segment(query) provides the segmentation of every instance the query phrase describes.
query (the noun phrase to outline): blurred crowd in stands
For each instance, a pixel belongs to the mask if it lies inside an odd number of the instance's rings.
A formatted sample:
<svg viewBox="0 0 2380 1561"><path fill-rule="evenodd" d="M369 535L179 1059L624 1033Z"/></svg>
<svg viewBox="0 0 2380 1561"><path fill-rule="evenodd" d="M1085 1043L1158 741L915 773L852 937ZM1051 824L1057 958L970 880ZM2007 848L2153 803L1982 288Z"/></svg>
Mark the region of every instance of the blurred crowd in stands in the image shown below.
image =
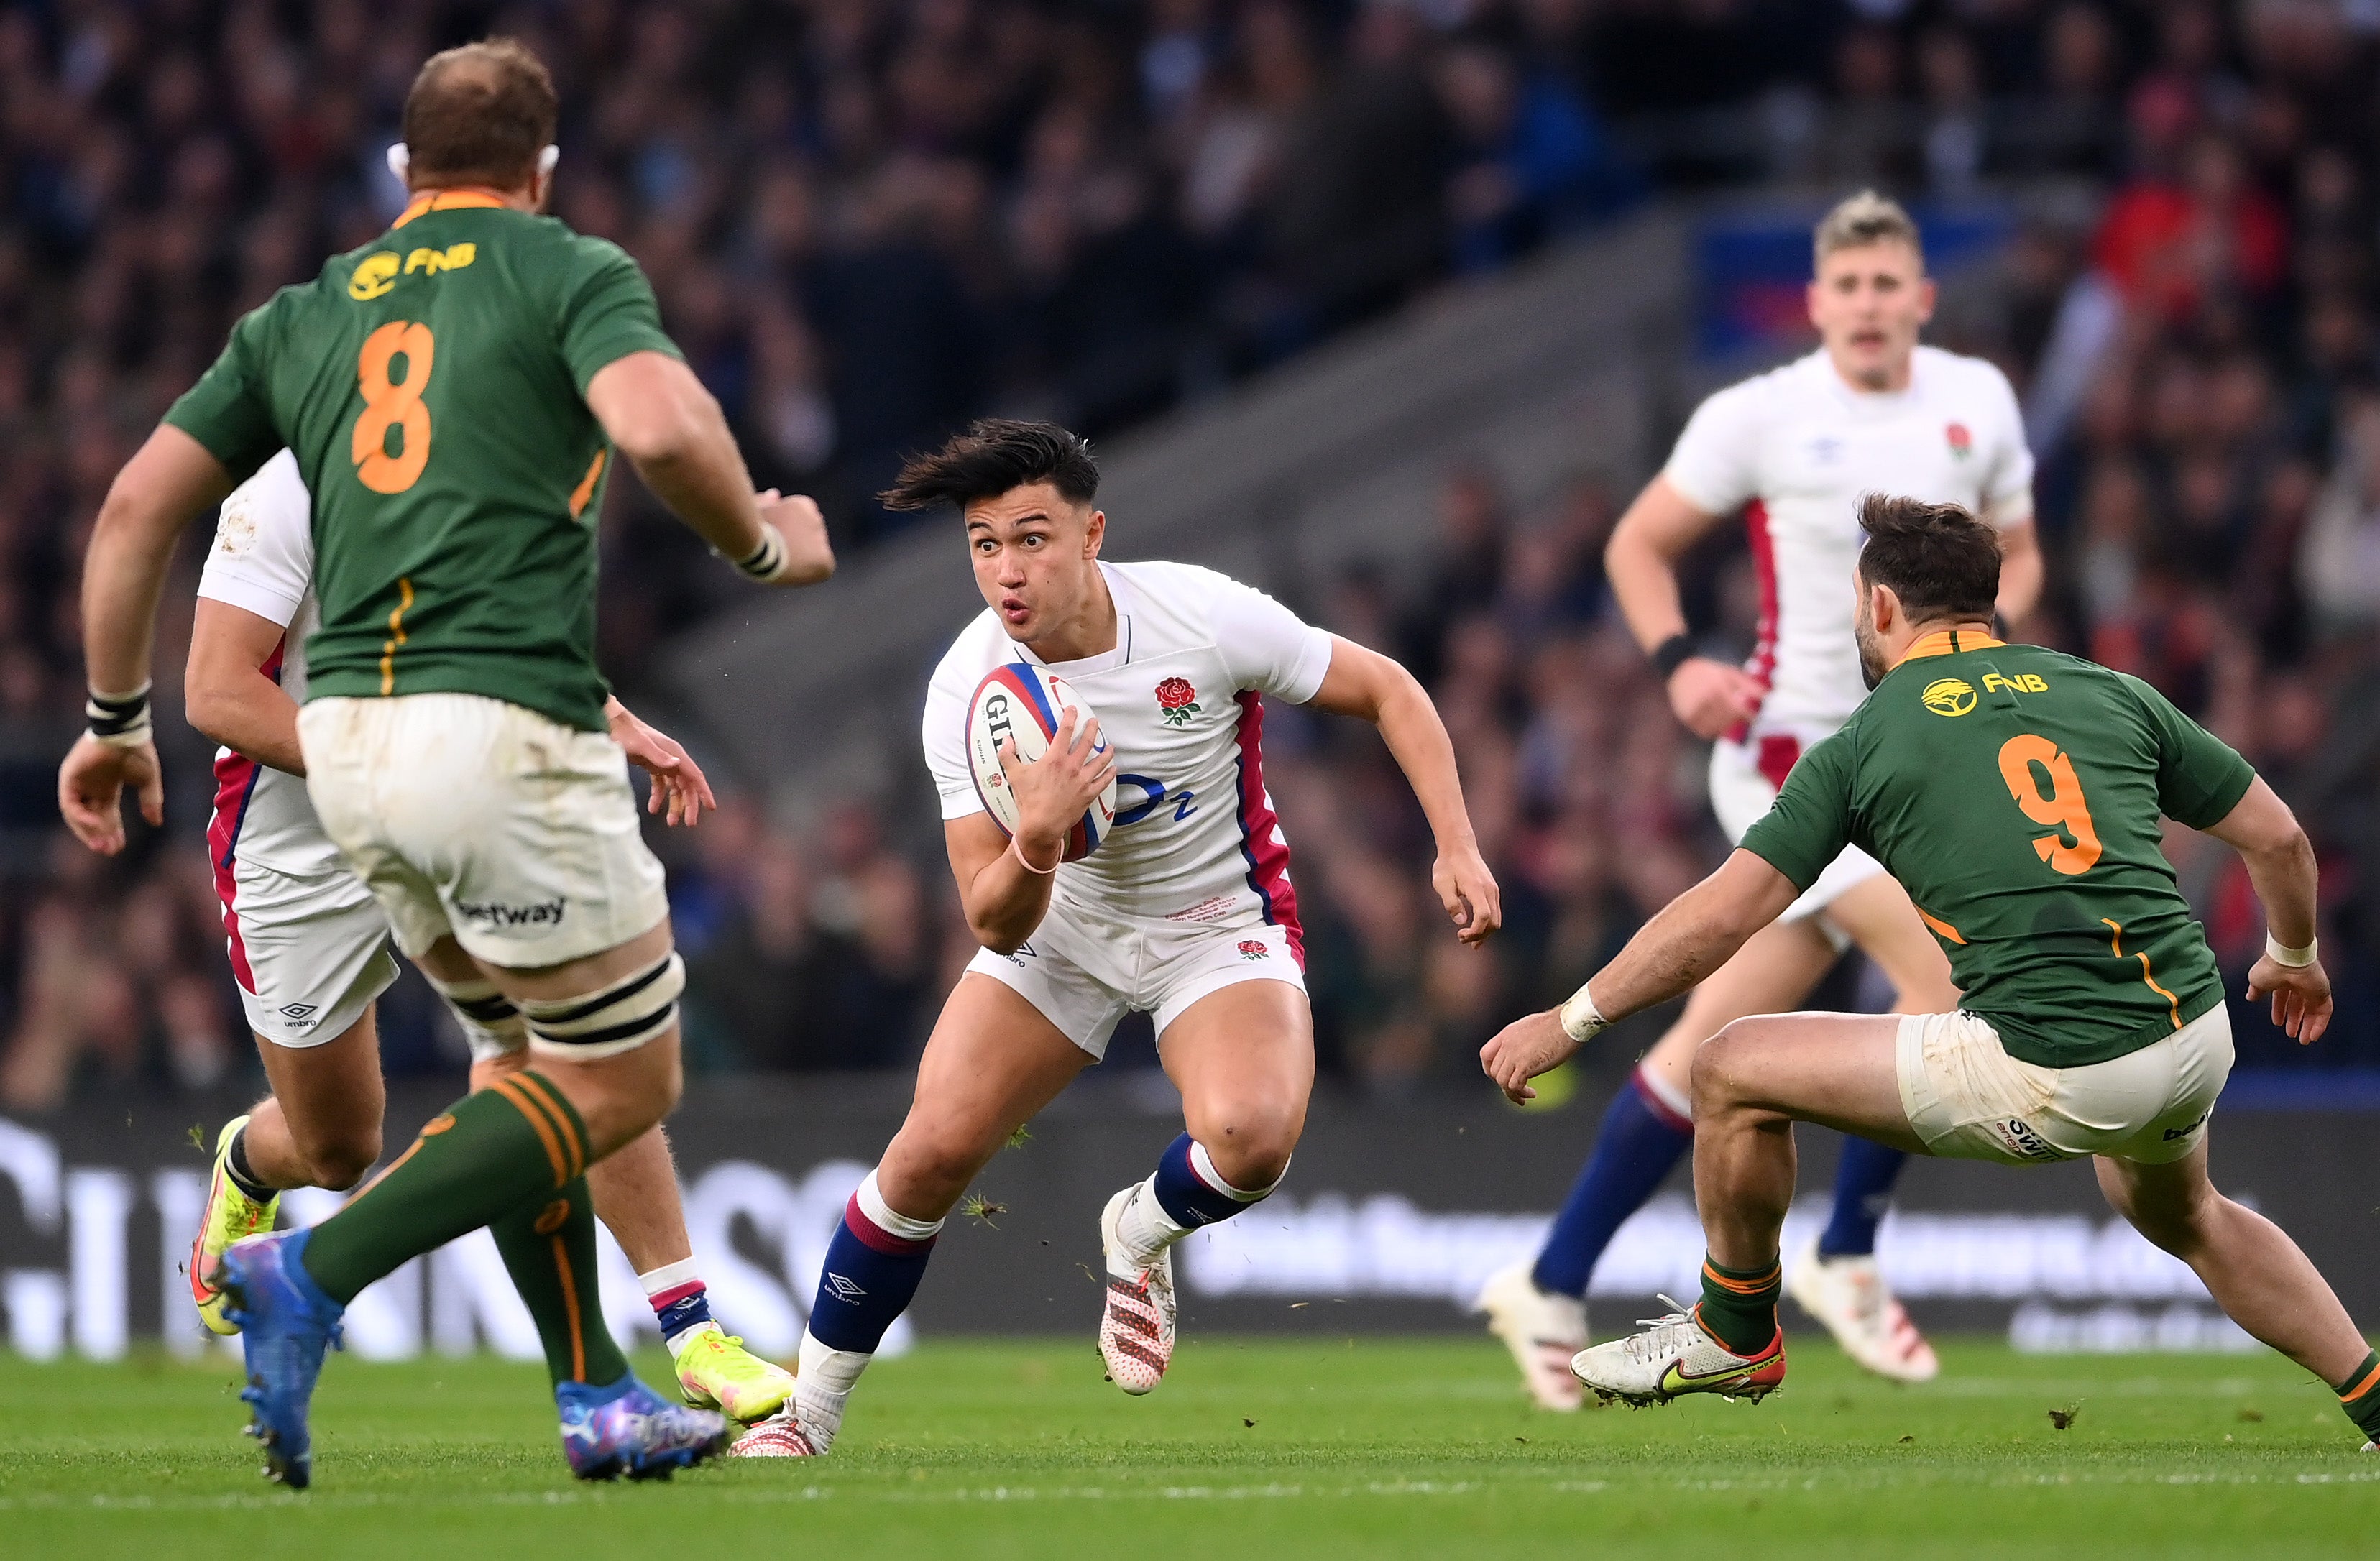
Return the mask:
<svg viewBox="0 0 2380 1561"><path fill-rule="evenodd" d="M220 914L197 832L211 805L203 752L163 688L170 828L114 864L87 857L55 828L53 769L79 723L76 564L108 478L246 307L381 230L401 198L382 162L406 82L432 49L493 30L523 37L553 67L565 103L558 214L627 246L652 273L669 326L733 417L759 479L821 492L848 550L894 525L867 500L898 456L978 411L1052 416L1100 435L1207 394L1454 276L1494 269L1663 191L1762 184L1824 200L1868 181L1913 200L2003 201L2021 215L2006 249L1954 279L1936 340L2001 361L2026 401L2051 595L2025 633L2143 674L2246 750L2307 817L2324 853L2341 1025L2315 1062L2380 1067L2380 6L2330 0L709 0L443 6L414 0L18 0L0 18L0 1109L37 1109L81 1090L204 1087L255 1071L222 964ZM1436 691L1461 745L1475 819L1507 889L1512 933L1488 954L1457 950L1426 889L1427 832L1368 733L1279 711L1269 728L1275 793L1295 847L1325 1071L1379 1091L1476 1083L1475 1044L1518 1004L1554 999L1718 854L1698 756L1608 605L1598 554L1626 490L1587 479L1519 514L1484 470L1448 474L1439 555L1423 580L1356 575L1294 603L1335 629L1404 655ZM874 1068L907 1061L967 949L931 839L880 796L787 821L730 787L724 811L669 847L679 929L695 970L689 1058L700 1069ZM625 480L605 514L605 657L635 703L637 666L738 588ZM2231 969L2259 946L2254 904L2228 861L2177 841L2184 878ZM1715 647L1749 642L1755 596L1736 549L1700 554L1692 596ZM383 1016L392 1072L455 1067L454 1041L408 977ZM186 640L196 544L169 593L157 664L172 681ZM2295 1061L2251 1034L2247 1061Z"/></svg>

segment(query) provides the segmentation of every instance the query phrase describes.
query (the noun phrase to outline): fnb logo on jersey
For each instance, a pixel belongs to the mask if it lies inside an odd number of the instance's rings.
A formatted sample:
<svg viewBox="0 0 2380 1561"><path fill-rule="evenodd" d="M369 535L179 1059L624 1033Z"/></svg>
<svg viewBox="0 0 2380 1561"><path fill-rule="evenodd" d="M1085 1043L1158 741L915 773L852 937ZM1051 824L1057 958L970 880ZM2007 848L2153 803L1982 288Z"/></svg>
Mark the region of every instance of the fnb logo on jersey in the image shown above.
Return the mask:
<svg viewBox="0 0 2380 1561"><path fill-rule="evenodd" d="M1985 674L1982 680L1982 686L1987 691L1996 688L2020 693L2044 693L2049 689L2046 680L2037 674L2025 673L2010 678L1995 672Z"/></svg>
<svg viewBox="0 0 2380 1561"><path fill-rule="evenodd" d="M1947 717L1961 717L1973 709L1977 696L1974 687L1962 679L1950 677L1939 679L1926 685L1921 694L1921 702L1931 712Z"/></svg>
<svg viewBox="0 0 2380 1561"><path fill-rule="evenodd" d="M394 251L376 252L357 264L347 288L350 297L361 302L382 297L394 289L401 272L407 276L418 272L427 276L472 265L476 258L476 244L465 241L441 250L422 248L414 250L401 261Z"/></svg>

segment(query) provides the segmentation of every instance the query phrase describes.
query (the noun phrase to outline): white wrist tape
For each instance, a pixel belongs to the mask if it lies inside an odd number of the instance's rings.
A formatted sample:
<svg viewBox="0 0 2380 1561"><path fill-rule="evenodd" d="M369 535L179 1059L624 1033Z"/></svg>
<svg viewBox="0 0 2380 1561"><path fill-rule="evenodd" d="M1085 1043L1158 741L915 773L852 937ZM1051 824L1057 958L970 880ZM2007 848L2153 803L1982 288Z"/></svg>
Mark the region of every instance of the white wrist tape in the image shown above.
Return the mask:
<svg viewBox="0 0 2380 1561"><path fill-rule="evenodd" d="M103 744L124 747L140 747L152 740L153 722L150 701L152 684L145 683L137 690L119 695L89 690L86 706L86 715L91 736Z"/></svg>
<svg viewBox="0 0 2380 1561"><path fill-rule="evenodd" d="M788 552L781 532L771 524L764 520L761 524L762 537L759 544L749 555L734 561L736 568L749 578L764 584L772 583L783 574L788 563Z"/></svg>
<svg viewBox="0 0 2380 1561"><path fill-rule="evenodd" d="M1575 1042L1585 1043L1607 1026L1608 1022L1597 1008L1587 986L1583 984L1560 1010L1560 1022L1564 1032Z"/></svg>
<svg viewBox="0 0 2380 1561"><path fill-rule="evenodd" d="M2277 962L2286 967L2301 968L2312 965L2316 962L2319 944L2318 937L2301 948L2284 947L2268 930L2265 953Z"/></svg>

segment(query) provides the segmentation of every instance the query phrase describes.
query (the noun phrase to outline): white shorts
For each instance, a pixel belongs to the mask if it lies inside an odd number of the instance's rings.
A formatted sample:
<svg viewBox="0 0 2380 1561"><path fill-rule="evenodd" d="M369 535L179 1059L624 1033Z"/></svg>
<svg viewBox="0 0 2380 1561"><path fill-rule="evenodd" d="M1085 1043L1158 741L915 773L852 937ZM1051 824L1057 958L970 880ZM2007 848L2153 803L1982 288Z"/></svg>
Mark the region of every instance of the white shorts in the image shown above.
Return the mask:
<svg viewBox="0 0 2380 1561"><path fill-rule="evenodd" d="M2010 1058L1992 1024L1967 1012L1904 1017L1898 1032L1896 1058L1901 1100L1916 1135L1937 1156L2022 1164L2101 1156L2154 1165L2180 1160L2196 1148L2232 1065L2234 1052L2227 1009L2220 1004L2149 1047L2106 1061L2057 1070Z"/></svg>
<svg viewBox="0 0 2380 1561"><path fill-rule="evenodd" d="M1779 788L1762 771L1755 746L1722 739L1713 744L1709 768L1709 793L1713 810L1730 842L1737 844L1775 803ZM1876 859L1856 846L1847 846L1778 919L1788 923L1815 916L1850 889L1886 871ZM1848 947L1848 937L1828 923L1825 929L1839 950Z"/></svg>
<svg viewBox="0 0 2380 1561"><path fill-rule="evenodd" d="M1276 980L1306 990L1301 961L1285 926L1261 924L1233 927L1106 917L1076 906L1053 904L1038 928L1014 956L980 950L966 968L1011 986L1095 1061L1102 1058L1115 1026L1127 1012L1150 1011L1159 1036L1189 1006L1224 987L1254 980Z"/></svg>
<svg viewBox="0 0 2380 1561"><path fill-rule="evenodd" d="M298 723L311 800L325 830L384 909L399 948L415 958L450 932L473 957L505 968L537 968L590 956L629 941L663 922L668 911L662 866L646 846L623 752L606 733L576 731L521 706L473 694L432 693L381 698L322 697L302 707Z"/></svg>
<svg viewBox="0 0 2380 1561"><path fill-rule="evenodd" d="M390 923L373 895L354 875L342 870L309 875L289 874L234 857L225 889L225 924L233 969L249 1026L262 1039L292 1049L318 1046L343 1035L395 979L399 970L387 947Z"/></svg>

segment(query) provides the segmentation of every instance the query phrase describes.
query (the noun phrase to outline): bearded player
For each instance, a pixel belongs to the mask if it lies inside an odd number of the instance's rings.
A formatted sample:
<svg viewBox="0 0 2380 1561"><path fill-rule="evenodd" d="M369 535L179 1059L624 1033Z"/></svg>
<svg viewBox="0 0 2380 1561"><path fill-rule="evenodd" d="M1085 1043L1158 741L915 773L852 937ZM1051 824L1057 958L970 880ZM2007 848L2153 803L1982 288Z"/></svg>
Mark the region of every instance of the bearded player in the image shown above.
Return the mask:
<svg viewBox="0 0 2380 1561"><path fill-rule="evenodd" d="M2367 1447L2380 1432L2380 1361L2309 1259L2277 1225L2216 1192L2207 1176L2209 1120L2235 1055L2219 970L2162 849L2164 818L2206 832L2238 852L2268 919L2267 951L2248 974L2248 998L2270 996L2273 1023L2308 1045L2326 1029L2334 1001L2316 950L2317 861L2294 816L2243 759L2141 681L2043 647L2000 644L1990 629L2002 558L1994 531L1958 506L1874 495L1862 507L1868 540L1857 566L1859 658L1874 691L1838 733L1815 748L1720 869L1663 911L1560 1010L1517 1022L1483 1047L1483 1067L1512 1098L1611 1020L1677 995L1784 911L1853 841L1867 849L1909 889L1965 992L1958 1010L1927 1015L1773 1014L1734 1022L1695 1054L1695 1192L1708 1245L1700 1303L1578 1356L1576 1373L1603 1398L1643 1405L1697 1392L1757 1399L1784 1382L1778 1237L1794 1182L1793 1122L1815 1121L1919 1153L2023 1165L2093 1157L2103 1194L2146 1239L2186 1262L2240 1327L2331 1385Z"/></svg>
<svg viewBox="0 0 2380 1561"><path fill-rule="evenodd" d="M1760 818L1801 755L1840 726L1864 696L1845 580L1860 545L1857 503L1871 490L1958 502L1990 521L2007 551L1998 610L2010 622L2029 612L2042 581L2030 491L2033 466L2012 391L1994 365L1917 345L1936 301L1915 226L1898 205L1867 192L1840 203L1817 224L1807 309L1823 345L1804 358L1713 394L1691 418L1668 464L1621 520L1607 551L1607 572L1619 604L1686 727L1715 743L1710 762L1711 805L1731 841ZM1644 1204L1694 1143L1687 1075L1694 1048L1734 1018L1797 1008L1847 948L1857 946L1894 985L1898 1012L1937 1011L1956 1006L1949 966L1897 886L1870 855L1848 848L1780 918L1694 990L1682 1013L1645 1055L1606 1114L1593 1151L1534 1262L1500 1271L1475 1302L1512 1352L1533 1398L1548 1409L1575 1410L1581 1398L1567 1362L1588 1340L1584 1296L1596 1264L1617 1228ZM1788 1289L1867 1369L1901 1381L1927 1380L1939 1369L1935 1353L1885 1287L1873 1257L1876 1232L1905 1156L1880 1144L1846 1142L1829 1224L1791 1266ZM1763 595L1759 643L1742 668L1694 655L1681 606L1675 564L1714 525L1742 511Z"/></svg>
<svg viewBox="0 0 2380 1561"><path fill-rule="evenodd" d="M1286 844L1261 775L1262 702L1265 696L1373 721L1413 787L1437 839L1433 884L1463 942L1476 946L1500 926L1500 890L1475 847L1447 732L1421 685L1393 660L1304 623L1272 599L1207 569L1167 563L1103 563L1106 516L1093 505L1099 474L1083 440L1050 423L984 420L905 468L883 501L897 510L956 505L986 610L959 637L932 675L924 715L924 751L941 799L949 862L979 950L951 995L923 1055L909 1117L850 1203L828 1252L802 1348L793 1405L736 1444L739 1456L815 1456L829 1450L853 1386L915 1292L945 1216L999 1146L1102 1054L1120 1018L1151 1012L1163 1067L1183 1095L1186 1130L1163 1151L1153 1175L1113 1194L1099 1220L1108 1295L1099 1339L1110 1378L1131 1395L1157 1387L1175 1345L1172 1246L1192 1229L1242 1214L1279 1186L1303 1127L1315 1067L1301 932ZM1029 765L1000 750L1019 817L1014 838L984 809L965 751L969 700L987 673L1022 659L1048 669L1078 693L1098 720L1062 712L1048 752ZM1114 776L1119 787L1114 827L1093 854L1061 865L1067 834Z"/></svg>
<svg viewBox="0 0 2380 1561"><path fill-rule="evenodd" d="M115 478L95 526L84 568L82 607L91 726L61 767L61 810L87 845L120 851L122 788L133 783L152 823L163 814L148 703L152 622L177 533L287 447L311 496L321 623L307 641L309 688L296 723L310 801L345 862L372 890L402 950L438 983L492 985L525 1021L530 1062L457 1101L341 1210L315 1227L239 1240L221 1263L268 1477L298 1486L310 1481L310 1408L322 1358L354 1294L418 1254L487 1226L545 1343L565 1459L581 1478L667 1475L725 1445L719 1415L668 1403L638 1381L595 1313L595 1238L586 1171L660 1122L681 1088L677 1001L684 986L660 865L646 847L594 653L597 549L594 522L615 449L669 508L752 579L786 587L825 578L833 563L815 504L756 494L721 411L662 329L650 284L625 252L540 215L552 188L559 104L544 67L516 42L494 40L432 56L403 105L408 205L391 230L242 318L223 354Z"/></svg>
<svg viewBox="0 0 2380 1561"><path fill-rule="evenodd" d="M192 724L219 741L217 808L207 838L234 974L273 1093L219 1133L210 1192L187 1271L201 1322L217 1335L237 1335L215 1267L232 1242L273 1228L281 1191L304 1185L348 1190L380 1156L384 1097L375 1029L375 999L395 978L387 919L370 889L346 868L307 798L296 720L306 693L305 640L321 620L313 587L312 505L292 454L285 449L225 500L201 576L186 677L186 712ZM792 1374L750 1354L710 1318L707 1289L693 1260L668 1144L659 1126L588 1171L594 1206L638 1272L688 1402L749 1422L774 1411L791 1391ZM690 828L714 801L700 769L676 743L640 721L613 697L604 710L610 735L654 782L649 810ZM431 980L469 1041L475 1089L524 1065L529 1031L519 1010L492 982Z"/></svg>

